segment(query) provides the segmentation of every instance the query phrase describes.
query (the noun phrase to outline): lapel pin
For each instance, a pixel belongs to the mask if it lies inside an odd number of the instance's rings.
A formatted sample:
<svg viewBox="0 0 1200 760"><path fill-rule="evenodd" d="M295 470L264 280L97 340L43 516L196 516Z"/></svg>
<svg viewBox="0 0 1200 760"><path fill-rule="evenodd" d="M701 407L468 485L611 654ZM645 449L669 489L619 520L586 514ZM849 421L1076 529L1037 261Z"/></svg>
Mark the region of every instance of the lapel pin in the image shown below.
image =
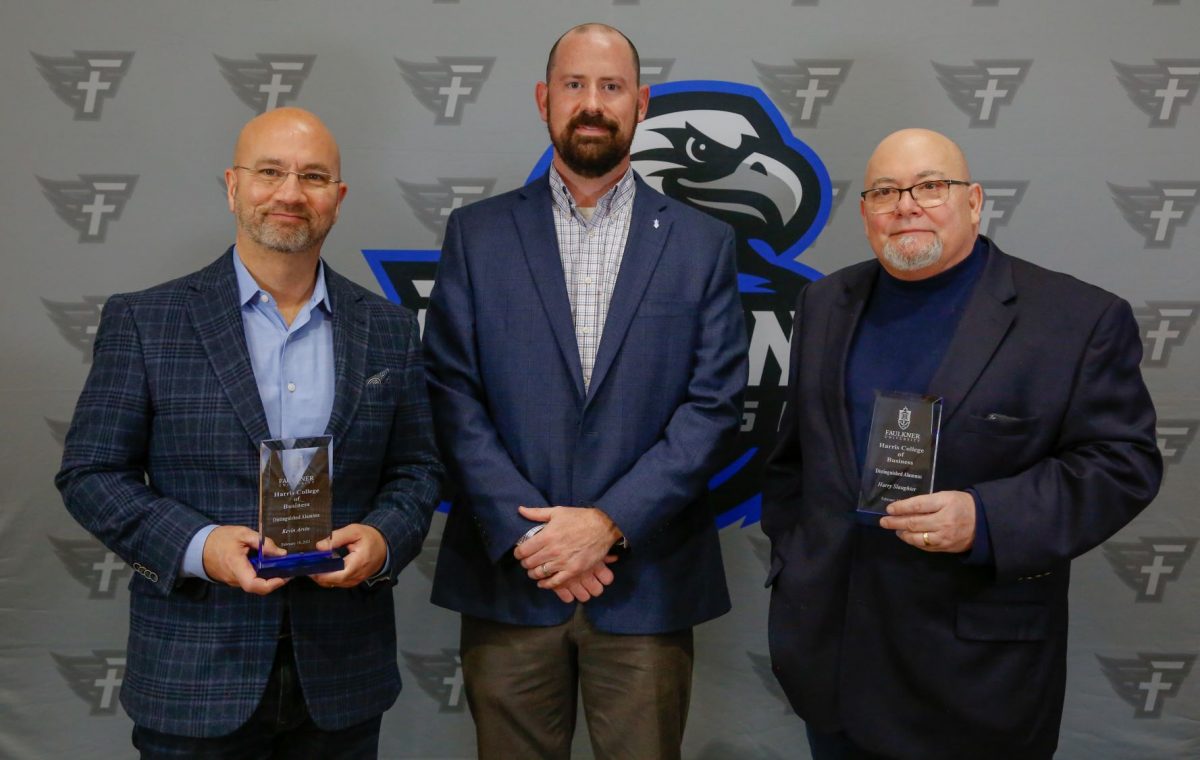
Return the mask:
<svg viewBox="0 0 1200 760"><path fill-rule="evenodd" d="M660 225L659 221L656 217L653 222L653 228L658 229Z"/></svg>

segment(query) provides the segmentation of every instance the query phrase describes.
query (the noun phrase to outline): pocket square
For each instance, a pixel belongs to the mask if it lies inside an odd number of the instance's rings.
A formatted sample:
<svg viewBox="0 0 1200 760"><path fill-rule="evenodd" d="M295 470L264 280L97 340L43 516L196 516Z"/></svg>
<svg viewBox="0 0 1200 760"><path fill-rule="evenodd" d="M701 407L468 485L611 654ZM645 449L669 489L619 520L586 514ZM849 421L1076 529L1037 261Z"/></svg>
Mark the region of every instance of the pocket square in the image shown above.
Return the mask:
<svg viewBox="0 0 1200 760"><path fill-rule="evenodd" d="M388 377L389 369L385 369L370 377L366 381L366 386L375 386L382 385L383 381Z"/></svg>

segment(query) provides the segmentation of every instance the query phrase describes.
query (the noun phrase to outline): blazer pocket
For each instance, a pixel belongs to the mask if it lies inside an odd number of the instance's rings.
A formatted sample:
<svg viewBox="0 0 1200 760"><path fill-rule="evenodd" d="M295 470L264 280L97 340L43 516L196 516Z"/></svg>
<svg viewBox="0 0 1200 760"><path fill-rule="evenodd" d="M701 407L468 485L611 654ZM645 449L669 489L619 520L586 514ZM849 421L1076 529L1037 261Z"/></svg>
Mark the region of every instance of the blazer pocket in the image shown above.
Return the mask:
<svg viewBox="0 0 1200 760"><path fill-rule="evenodd" d="M971 432L997 436L1016 436L1025 435L1038 428L1041 422L1041 416L1021 417L1016 417L997 412L993 412L985 415L970 414L964 421L964 429Z"/></svg>
<svg viewBox="0 0 1200 760"><path fill-rule="evenodd" d="M960 602L957 607L956 634L959 639L990 642L1019 641L1040 641L1046 639L1049 626L1049 607L1044 603L1010 603Z"/></svg>

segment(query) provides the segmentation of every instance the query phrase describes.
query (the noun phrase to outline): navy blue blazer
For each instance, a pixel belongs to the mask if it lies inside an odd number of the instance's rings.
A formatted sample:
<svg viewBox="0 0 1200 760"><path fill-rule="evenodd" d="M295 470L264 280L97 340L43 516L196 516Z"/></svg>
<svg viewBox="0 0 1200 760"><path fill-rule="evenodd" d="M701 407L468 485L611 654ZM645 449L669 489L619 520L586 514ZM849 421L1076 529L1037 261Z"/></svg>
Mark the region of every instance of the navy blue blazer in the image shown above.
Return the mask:
<svg viewBox="0 0 1200 760"><path fill-rule="evenodd" d="M244 723L257 705L272 667L286 601L302 687L314 721L324 729L344 728L379 714L393 703L400 689L390 583L331 591L299 578L267 597L179 575L188 541L206 524L257 526L259 441L271 438L247 350L231 251L201 271L142 292L114 295L105 305L94 346L94 360L66 440L62 469L56 479L69 512L87 529L136 570L130 582L131 626L121 702L136 724L162 732L192 736L226 735ZM325 266L334 337L335 398L327 433L334 437L334 527L354 522L375 526L388 541L392 579L419 551L436 503L439 475L414 315L348 281Z"/></svg>
<svg viewBox="0 0 1200 760"><path fill-rule="evenodd" d="M773 668L796 712L817 730L844 729L863 748L898 758L1049 758L1056 747L1064 697L1070 560L1101 543L1130 521L1156 495L1162 467L1155 436L1155 412L1138 367L1143 350L1130 305L1106 291L1004 254L988 240L988 261L928 392L945 397L935 490L975 489L984 502L995 566L967 566L959 555L925 552L901 542L891 531L856 525L851 518L860 484L845 399L845 367L850 344L880 266L875 260L846 268L810 285L799 295L793 331L787 411L767 470L762 525L772 544L769 638Z"/></svg>
<svg viewBox="0 0 1200 760"><path fill-rule="evenodd" d="M471 615L514 624L551 625L565 621L574 610L549 591L538 589L511 555L517 539L534 524L519 516L517 506L597 506L610 516L633 547L613 566L616 579L603 595L586 603L583 610L598 629L620 633L657 633L680 629L723 614L730 607L713 512L707 501L707 480L726 460L728 443L736 434L747 375L746 336L736 280L734 234L727 225L657 193L638 178L629 234L588 391L586 395L554 223L548 178L543 176L525 187L460 209L451 215L425 325L425 346L437 438L455 494L439 554L432 598L436 604Z"/></svg>

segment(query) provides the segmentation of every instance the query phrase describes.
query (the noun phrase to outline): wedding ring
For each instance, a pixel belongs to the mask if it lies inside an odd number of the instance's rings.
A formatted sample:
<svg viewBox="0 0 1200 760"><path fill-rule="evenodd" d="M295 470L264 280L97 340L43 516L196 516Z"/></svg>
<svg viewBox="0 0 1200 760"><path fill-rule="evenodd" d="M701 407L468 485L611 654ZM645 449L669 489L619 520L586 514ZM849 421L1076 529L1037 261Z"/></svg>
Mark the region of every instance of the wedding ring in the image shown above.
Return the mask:
<svg viewBox="0 0 1200 760"><path fill-rule="evenodd" d="M550 574L547 568L547 563L543 563L540 567L540 572L543 579L549 576Z"/></svg>
<svg viewBox="0 0 1200 760"><path fill-rule="evenodd" d="M929 537L929 532L922 532L922 538L923 544L926 548L930 546Z"/></svg>

